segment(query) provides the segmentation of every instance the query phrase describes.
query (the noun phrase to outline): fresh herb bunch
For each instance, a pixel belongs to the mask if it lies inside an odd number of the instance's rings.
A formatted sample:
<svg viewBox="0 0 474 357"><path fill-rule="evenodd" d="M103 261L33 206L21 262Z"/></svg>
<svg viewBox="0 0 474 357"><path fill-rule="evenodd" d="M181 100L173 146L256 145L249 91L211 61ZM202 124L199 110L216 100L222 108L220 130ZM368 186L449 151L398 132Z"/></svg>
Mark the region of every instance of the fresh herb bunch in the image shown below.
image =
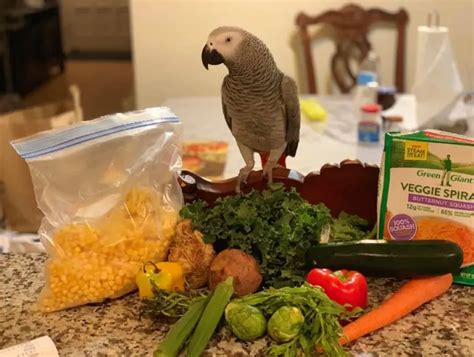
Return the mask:
<svg viewBox="0 0 474 357"><path fill-rule="evenodd" d="M346 311L344 307L330 300L321 288L311 286L306 283L299 287L286 287L278 289L271 288L233 301L256 307L264 314L267 319L276 311L283 306L288 306L297 307L302 313L304 317L304 322L300 334L289 342L279 344L273 343L268 347L267 356L298 356L301 352L306 356L313 356L317 346L322 348L326 356L345 356L345 352L339 342L339 339L342 335L342 328L338 320L352 318L361 313L362 309L356 309L351 312Z"/></svg>
<svg viewBox="0 0 474 357"><path fill-rule="evenodd" d="M153 289L154 295L151 299L143 299L139 315L156 321L163 317L178 318L185 314L191 305L206 298L207 294L207 290L193 290L184 293L178 292L170 292L155 288Z"/></svg>
<svg viewBox="0 0 474 357"><path fill-rule="evenodd" d="M194 227L204 234L205 243L213 243L216 249L235 248L240 249L256 258L260 266L264 279L265 286L279 287L301 285L304 280L306 271L305 256L306 251L313 245L318 243L320 238L322 229L328 226L332 221L329 209L323 204L314 205L307 203L294 189L287 192L281 184L273 184L266 190L262 192L254 191L244 195L230 196L222 199L218 199L213 207L208 207L203 201L197 201L184 207L181 211L181 216L192 220Z"/></svg>

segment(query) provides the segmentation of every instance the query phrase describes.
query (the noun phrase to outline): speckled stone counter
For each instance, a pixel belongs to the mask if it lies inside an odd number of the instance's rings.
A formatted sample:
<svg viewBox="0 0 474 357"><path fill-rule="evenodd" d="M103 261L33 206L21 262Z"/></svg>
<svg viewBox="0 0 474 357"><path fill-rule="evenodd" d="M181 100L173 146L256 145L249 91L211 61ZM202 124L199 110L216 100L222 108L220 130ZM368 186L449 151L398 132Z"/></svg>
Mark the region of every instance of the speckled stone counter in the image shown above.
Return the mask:
<svg viewBox="0 0 474 357"><path fill-rule="evenodd" d="M49 335L55 343L61 356L151 356L152 352L168 329L167 323L155 324L138 318L139 302L137 295L132 294L117 300L94 306L85 306L55 313L45 314L34 311L33 306L44 283L43 264L46 258L45 254L0 254L0 349L45 335ZM457 286L453 286L448 293L436 300L423 306L410 315L396 323L359 340L347 348L349 354L359 356L474 356L474 288ZM214 338L205 356L264 356L266 343L264 339L251 343L239 343L223 331ZM375 279L369 281L369 297L371 306L377 305L391 292L397 289L401 282L387 279Z"/></svg>

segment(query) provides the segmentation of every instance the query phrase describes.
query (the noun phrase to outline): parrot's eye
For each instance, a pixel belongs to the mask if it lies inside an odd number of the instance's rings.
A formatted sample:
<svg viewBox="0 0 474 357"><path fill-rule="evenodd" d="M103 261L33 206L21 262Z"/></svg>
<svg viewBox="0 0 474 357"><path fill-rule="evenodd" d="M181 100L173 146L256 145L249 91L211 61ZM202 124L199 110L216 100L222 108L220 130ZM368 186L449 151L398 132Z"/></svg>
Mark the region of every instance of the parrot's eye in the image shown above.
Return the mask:
<svg viewBox="0 0 474 357"><path fill-rule="evenodd" d="M230 42L231 40L230 36L229 38L228 36L226 39L226 42Z"/></svg>

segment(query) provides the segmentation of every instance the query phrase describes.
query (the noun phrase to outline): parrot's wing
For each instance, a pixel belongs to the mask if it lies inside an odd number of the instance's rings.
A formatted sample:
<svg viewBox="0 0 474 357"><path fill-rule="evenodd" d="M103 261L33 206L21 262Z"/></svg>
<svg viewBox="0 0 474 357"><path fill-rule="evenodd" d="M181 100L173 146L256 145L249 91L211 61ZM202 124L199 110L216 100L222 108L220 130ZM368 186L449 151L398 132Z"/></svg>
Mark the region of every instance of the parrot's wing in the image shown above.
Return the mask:
<svg viewBox="0 0 474 357"><path fill-rule="evenodd" d="M225 87L225 82L227 79L227 75L224 79L221 90L221 94L222 108L224 116L224 117L229 128L232 132L231 118L228 113L225 99L226 96L225 95L226 88Z"/></svg>
<svg viewBox="0 0 474 357"><path fill-rule="evenodd" d="M287 144L286 153L288 155L294 157L296 153L299 141L300 129L300 109L297 88L295 81L291 78L285 75L284 74L281 84L281 90L283 103L285 108L286 122L286 140Z"/></svg>

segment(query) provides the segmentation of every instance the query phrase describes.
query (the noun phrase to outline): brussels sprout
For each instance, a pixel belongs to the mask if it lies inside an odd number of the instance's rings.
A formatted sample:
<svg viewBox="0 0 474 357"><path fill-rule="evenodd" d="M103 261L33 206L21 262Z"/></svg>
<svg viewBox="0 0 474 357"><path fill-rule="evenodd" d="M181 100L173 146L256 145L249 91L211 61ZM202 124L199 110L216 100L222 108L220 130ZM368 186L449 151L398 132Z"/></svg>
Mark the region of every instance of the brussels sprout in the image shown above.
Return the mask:
<svg viewBox="0 0 474 357"><path fill-rule="evenodd" d="M268 333L275 341L280 342L285 342L289 341L298 335L304 322L304 317L301 311L297 307L284 306L277 310L271 317L268 322Z"/></svg>
<svg viewBox="0 0 474 357"><path fill-rule="evenodd" d="M235 336L244 341L251 341L260 337L265 333L267 324L265 317L259 309L255 307L245 304L232 302L227 305L225 312L225 318Z"/></svg>

